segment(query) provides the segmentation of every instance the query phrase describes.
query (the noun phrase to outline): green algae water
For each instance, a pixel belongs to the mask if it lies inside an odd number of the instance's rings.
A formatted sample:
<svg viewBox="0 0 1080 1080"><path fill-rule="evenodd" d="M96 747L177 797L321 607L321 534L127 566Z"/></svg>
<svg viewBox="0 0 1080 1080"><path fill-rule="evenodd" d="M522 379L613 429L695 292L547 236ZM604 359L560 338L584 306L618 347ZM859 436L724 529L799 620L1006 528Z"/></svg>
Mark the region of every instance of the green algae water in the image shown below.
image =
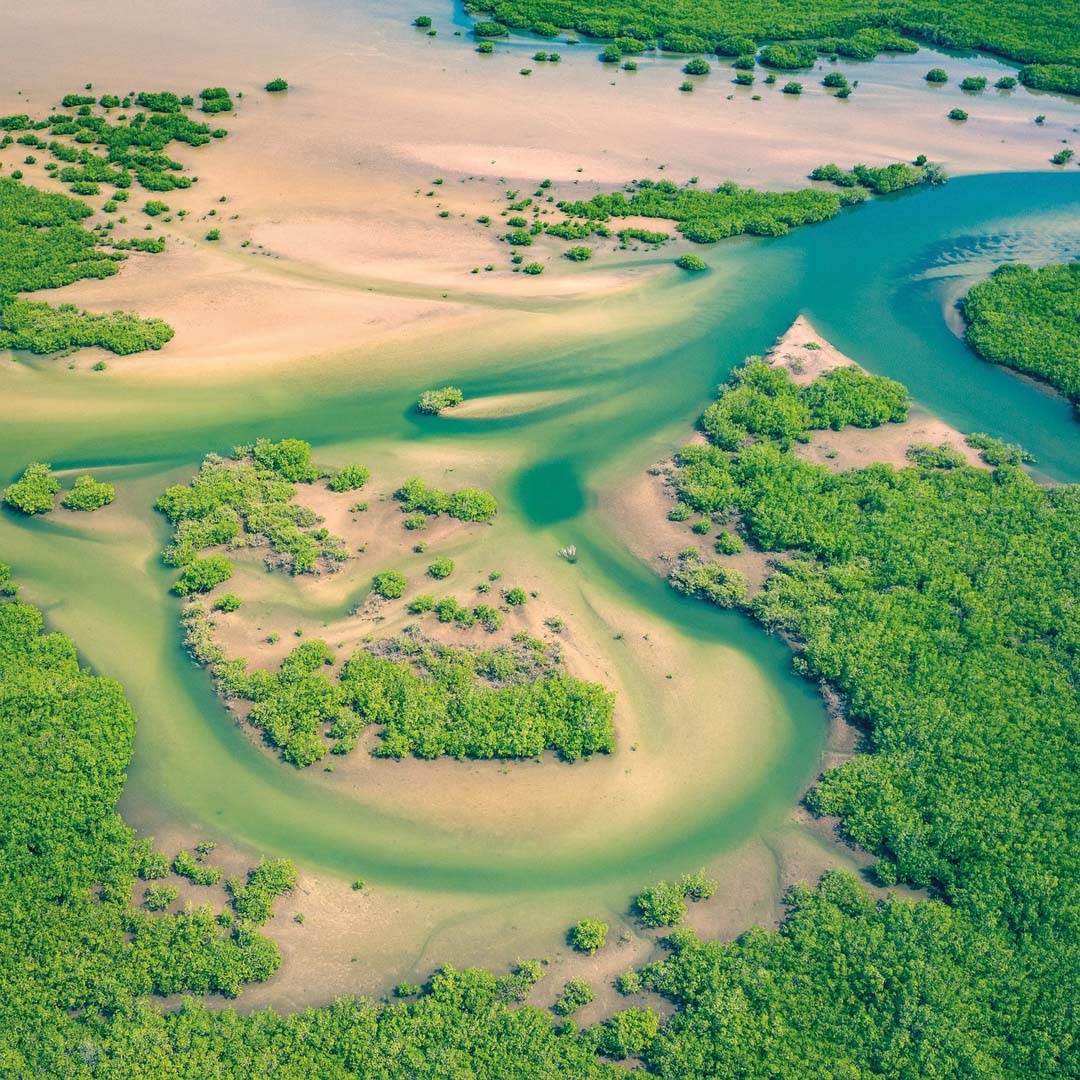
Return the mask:
<svg viewBox="0 0 1080 1080"><path fill-rule="evenodd" d="M123 681L140 723L123 809L128 822L148 832L174 824L331 873L428 893L530 900L558 893L556 910L620 909L642 883L701 865L783 821L817 770L826 718L814 688L790 674L790 652L743 617L678 597L627 551L605 516L599 495L672 453L728 371L747 355L764 351L801 311L836 345L869 369L904 381L917 402L965 431L980 430L1031 449L1045 474L1061 482L1080 478L1080 430L1070 405L974 357L947 327L945 309L957 281L983 272L996 256L1040 262L1080 254L1080 174L961 178L942 188L877 200L779 240L735 240L708 250L711 272L690 279L659 258L627 299L574 301L587 308L623 302L656 314L650 323L584 336L523 335L517 348L477 336L373 370L363 358L304 359L273 380L245 382L224 371L210 383L171 374L167 388L127 377L118 358L103 378L70 373L55 360L5 365L0 374L6 417L0 436L0 477L7 483L29 460L49 460L56 469L88 468L118 484L118 514L111 529L56 516L36 520L0 515L0 554L53 625L72 636L95 669ZM189 477L206 451L223 451L261 435L307 438L321 461L363 460L391 472L396 446L463 453L492 464L484 480L500 499L499 543L550 561L593 633L612 635L603 610L614 608L669 635L688 668L672 678L705 679L714 668L730 690L703 704L724 732L705 731L710 717L686 713L666 684L650 682L627 659L624 674L648 719L638 755L659 761L676 781L649 815L613 815L597 804L572 831L514 812L515 786L538 767L586 799L595 771L630 768L626 746L605 762L514 764L505 769L507 819L484 824L426 811L426 787L458 768L491 787L496 763L378 763L389 779L370 791L343 791L318 771L297 772L258 747L233 723L182 649L178 604L167 592L172 576L158 561L166 527L151 505L167 484ZM467 396L566 391L562 403L499 419L434 419L410 411L418 390L437 381L459 384ZM568 542L579 552L572 568L554 554ZM542 315L557 328L562 315L553 307Z"/></svg>

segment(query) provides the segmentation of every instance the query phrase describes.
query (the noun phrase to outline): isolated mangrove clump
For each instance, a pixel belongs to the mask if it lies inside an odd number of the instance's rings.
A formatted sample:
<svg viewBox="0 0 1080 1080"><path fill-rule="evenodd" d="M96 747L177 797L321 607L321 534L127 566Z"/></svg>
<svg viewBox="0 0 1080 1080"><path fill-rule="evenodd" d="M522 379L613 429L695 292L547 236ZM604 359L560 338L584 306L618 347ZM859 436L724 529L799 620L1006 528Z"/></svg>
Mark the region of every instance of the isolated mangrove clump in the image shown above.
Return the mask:
<svg viewBox="0 0 1080 1080"><path fill-rule="evenodd" d="M445 409L457 406L465 399L461 388L451 386L447 386L437 389L430 389L423 392L418 400L416 408L418 412L426 414L437 415Z"/></svg>
<svg viewBox="0 0 1080 1080"><path fill-rule="evenodd" d="M676 265L682 269L694 272L704 271L706 268L706 264L702 258L693 254L685 254L676 259Z"/></svg>

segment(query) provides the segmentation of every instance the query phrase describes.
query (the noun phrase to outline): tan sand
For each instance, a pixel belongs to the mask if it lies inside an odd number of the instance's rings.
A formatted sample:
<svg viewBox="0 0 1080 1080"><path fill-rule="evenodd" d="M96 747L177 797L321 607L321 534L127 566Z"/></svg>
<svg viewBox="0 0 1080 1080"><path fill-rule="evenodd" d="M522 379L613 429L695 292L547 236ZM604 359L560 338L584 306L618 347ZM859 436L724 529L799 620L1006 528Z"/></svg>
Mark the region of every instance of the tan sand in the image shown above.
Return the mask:
<svg viewBox="0 0 1080 1080"><path fill-rule="evenodd" d="M947 445L961 454L967 463L979 467L986 467L976 451L967 445L961 432L915 405L903 423L882 425L871 429L846 428L838 432L827 430L813 432L808 443L795 445L795 453L802 459L826 466L836 471L860 467L877 462L901 468L911 463L906 453L913 446L921 444ZM767 361L786 370L796 385L805 385L834 368L857 365L819 335L804 316L800 315L786 333L780 337L766 357Z"/></svg>
<svg viewBox="0 0 1080 1080"><path fill-rule="evenodd" d="M529 251L548 266L536 279L509 273L507 246L498 241L508 189L530 194L541 177L552 177L554 198L574 198L645 175L794 187L821 161L904 160L922 151L957 172L1048 167L1046 151L1074 121L1068 103L1052 96L987 94L970 104L973 120L962 127L944 121L947 101L919 77L937 53L842 65L861 80L853 99L840 103L820 89L814 72L801 99L780 94L776 88L735 88L721 65L691 95L677 94L678 58L644 58L637 73L614 72L596 62L592 47L564 48L561 65L539 66L528 79L516 73L527 53L500 45L493 57L478 57L464 40L418 34L395 7L337 11L277 0L267 8L247 0L226 11L199 0L178 20L161 20L159 7L142 1L127 8L122 29L65 0L47 0L13 11L5 32L14 43L50 40L50 64L41 66L34 48L11 48L0 85L0 112L47 111L65 90L91 80L100 90L170 85L185 91L223 80L245 95L225 122L230 138L199 149L174 148L200 181L190 192L168 194L167 203L192 211L185 222L155 219L153 232L172 237L168 255L131 259L118 280L78 283L63 298L99 310L125 308L170 320L178 335L161 353L124 359L124 370L162 378L279 365L286 359L386 344L412 332L458 335L471 320L492 319L488 304L517 306L605 293L633 280L629 270L574 267L558 257L566 245L544 240ZM148 194L136 188L117 235L144 235L139 207ZM286 70L293 89L277 97L262 92L266 70ZM21 162L26 149L15 145L0 154L6 170ZM964 70L1005 71L991 60L963 60ZM26 177L48 189L43 156ZM218 245L203 240L211 223L223 231ZM1029 122L1035 110L1048 116L1042 129ZM493 216L490 229L475 223L481 213Z"/></svg>

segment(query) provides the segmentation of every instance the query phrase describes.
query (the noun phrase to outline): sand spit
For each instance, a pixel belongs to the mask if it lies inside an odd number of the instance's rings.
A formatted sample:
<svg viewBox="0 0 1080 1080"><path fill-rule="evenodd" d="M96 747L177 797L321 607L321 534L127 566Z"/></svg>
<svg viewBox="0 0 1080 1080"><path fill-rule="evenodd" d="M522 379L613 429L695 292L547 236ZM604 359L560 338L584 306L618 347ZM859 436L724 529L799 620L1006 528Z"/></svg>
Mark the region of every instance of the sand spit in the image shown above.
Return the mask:
<svg viewBox="0 0 1080 1080"><path fill-rule="evenodd" d="M885 424L873 429L846 428L838 432L826 429L812 432L808 443L795 445L795 453L802 459L826 466L835 471L861 467L877 462L901 468L910 463L906 452L918 444L947 445L962 455L967 463L977 467L986 467L977 451L967 445L961 432L917 406L912 407L907 420L899 424ZM785 334L780 337L766 355L767 362L785 369L795 384L804 385L840 366L859 366L818 334L804 315L800 315Z"/></svg>

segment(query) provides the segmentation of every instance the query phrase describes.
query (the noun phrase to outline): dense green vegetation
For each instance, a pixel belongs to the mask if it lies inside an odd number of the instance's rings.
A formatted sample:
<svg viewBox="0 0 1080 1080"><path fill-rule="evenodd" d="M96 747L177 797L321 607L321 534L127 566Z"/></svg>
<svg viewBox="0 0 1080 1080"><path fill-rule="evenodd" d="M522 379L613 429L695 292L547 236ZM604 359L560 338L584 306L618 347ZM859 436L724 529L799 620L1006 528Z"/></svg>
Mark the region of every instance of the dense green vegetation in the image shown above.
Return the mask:
<svg viewBox="0 0 1080 1080"><path fill-rule="evenodd" d="M832 163L817 167L810 174L810 179L830 182L842 188L854 188L859 185L876 194L884 194L924 184L935 185L945 183L947 178L941 166L921 158L922 164L893 163L887 166L875 167L857 164L849 172Z"/></svg>
<svg viewBox="0 0 1080 1080"><path fill-rule="evenodd" d="M380 737L371 753L381 757L420 757L495 758L534 757L550 749L569 762L614 749L612 718L614 695L597 685L561 673L558 652L533 639L516 639L512 644L481 650L432 644L415 630L352 653L334 678L328 670L337 659L324 640L308 640L294 648L275 673L259 669L248 672L245 659L228 659L213 639L213 620L205 605L195 604L185 614L187 648L196 659L210 668L222 696L252 702L247 718L290 763L303 767L320 760L328 750L339 755L353 749L361 732L371 723L380 727Z"/></svg>
<svg viewBox="0 0 1080 1080"><path fill-rule="evenodd" d="M370 478L370 472L368 468L359 464L350 464L343 467L329 479L328 484L329 489L335 492L341 492L359 489L365 485Z"/></svg>
<svg viewBox="0 0 1080 1080"><path fill-rule="evenodd" d="M563 994L557 999L552 1008L556 1014L564 1016L570 1015L594 1000L594 993L588 983L578 979L572 979L565 984Z"/></svg>
<svg viewBox="0 0 1080 1080"><path fill-rule="evenodd" d="M144 319L124 311L102 314L81 310L70 304L53 305L15 299L0 310L0 348L28 350L36 354L47 354L85 347L100 347L121 356L148 350L158 350L174 336L173 328L160 319Z"/></svg>
<svg viewBox="0 0 1080 1080"><path fill-rule="evenodd" d="M1019 79L1026 86L1032 89L1061 92L1080 96L1080 69L1074 61L1068 64L1037 64L1025 66L1020 70Z"/></svg>
<svg viewBox="0 0 1080 1080"><path fill-rule="evenodd" d="M437 389L425 390L417 401L417 412L437 415L445 409L454 407L464 401L464 395L459 388L452 386L448 386Z"/></svg>
<svg viewBox="0 0 1080 1080"><path fill-rule="evenodd" d="M264 87L265 90L272 93L280 93L289 89L289 84L284 78L278 77L269 81Z"/></svg>
<svg viewBox="0 0 1080 1080"><path fill-rule="evenodd" d="M92 211L84 202L64 195L42 192L9 178L0 178L0 348L24 349L41 354L85 346L98 346L123 355L147 349L158 349L173 336L173 329L158 319L142 319L127 313L98 314L81 311L68 304L53 307L49 304L17 299L17 293L61 287L85 278L104 278L115 274L125 254L103 250L94 234L81 225Z"/></svg>
<svg viewBox="0 0 1080 1080"><path fill-rule="evenodd" d="M699 272L704 271L707 267L705 262L698 256L691 254L684 254L675 260L677 266L682 269L694 272Z"/></svg>
<svg viewBox="0 0 1080 1080"><path fill-rule="evenodd" d="M988 280L973 287L962 300L961 307L967 323L967 342L984 358L1045 380L1080 405L1080 262L1044 266L1037 270L1023 264L1005 264L997 268Z"/></svg>
<svg viewBox="0 0 1080 1080"><path fill-rule="evenodd" d="M91 512L111 503L116 495L114 485L98 481L91 474L83 474L76 478L70 490L61 501L63 506L67 509L76 511Z"/></svg>
<svg viewBox="0 0 1080 1080"><path fill-rule="evenodd" d="M261 439L251 446L235 447L231 460L209 453L190 483L173 485L158 499L156 506L174 526L171 541L163 556L167 565L184 568L190 566L203 549L223 546L230 550L245 547L267 548L266 563L270 568L285 567L293 574L311 573L330 568L346 558L343 540L317 527L321 520L310 508L293 503L297 483L310 483L323 474L311 464L309 443L289 438L277 442Z"/></svg>
<svg viewBox="0 0 1080 1080"><path fill-rule="evenodd" d="M687 900L697 901L711 898L715 893L719 884L705 875L704 870L684 876L674 883L662 881L645 889L635 898L634 907L642 924L647 927L664 927L675 926L686 916Z"/></svg>
<svg viewBox="0 0 1080 1080"><path fill-rule="evenodd" d="M94 1076L93 1063L124 1024L134 1031L159 1014L139 1002L149 994L216 992L235 996L245 982L266 979L280 963L276 946L255 931L269 914L269 904L246 913L234 907L220 919L206 906L166 915L133 908L130 903L136 867L160 878L160 857L147 861L148 843L137 849L131 832L115 812L131 751L135 719L118 684L81 669L72 643L59 635L42 633L42 616L30 606L13 599L0 603L0 722L5 750L0 762L0 920L5 928L0 943L0 1056L6 1076ZM0 593L13 594L8 567L0 567ZM280 890L281 878L267 883L267 902ZM111 1076L126 1074L120 1062L110 1067Z"/></svg>
<svg viewBox="0 0 1080 1080"><path fill-rule="evenodd" d="M577 951L589 954L593 954L605 945L609 928L608 924L598 920L582 919L568 932L567 939L571 947Z"/></svg>
<svg viewBox="0 0 1080 1080"><path fill-rule="evenodd" d="M780 936L753 933L734 947L685 942L658 971L657 984L684 1005L648 1060L671 1076L739 1075L739 1061L772 1075L805 1076L806 1062L847 1062L850 1075L887 1055L890 1075L904 1070L985 1076L1068 1075L1077 1032L1069 1002L1080 971L1080 785L1076 773L1077 561L1080 556L1080 494L1073 488L1042 488L1019 470L1007 448L978 436L993 470L957 465L954 454L919 453L908 469L877 465L840 473L799 460L790 449L830 391L794 390L783 373L752 362L725 386L703 422L712 444L682 450L673 478L681 503L721 520L734 517L746 538L763 550L793 552L745 607L763 624L796 644L796 668L841 693L851 720L865 729L868 752L827 773L808 798L815 811L840 816L844 833L879 856L877 879L921 885L946 903L873 903L844 879L830 878L819 891L794 894L792 915ZM896 405L893 391L880 387L830 414L878 423ZM899 1021L930 988L914 973L935 970L934 998L916 1048L904 1042L917 1020ZM718 1009L706 986L751 993L752 1010L738 1021ZM769 1033L781 1013L785 1030L821 1032L819 1036L771 1047ZM770 979L751 990L742 973L766 968ZM874 965L879 990L860 992ZM845 974L830 967L836 955L848 957ZM837 1003L812 1020L815 1001Z"/></svg>
<svg viewBox="0 0 1080 1080"><path fill-rule="evenodd" d="M462 488L450 493L430 487L419 478L411 478L406 480L393 495L402 505L402 512L411 514L417 512L434 516L444 513L451 517L468 522L490 522L497 514L497 502L490 493L474 488Z"/></svg>
<svg viewBox="0 0 1080 1080"><path fill-rule="evenodd" d="M813 45L805 44L774 44L765 46L761 51L758 58L760 63L764 66L782 70L791 70L812 67L817 59L817 50Z"/></svg>
<svg viewBox="0 0 1080 1080"><path fill-rule="evenodd" d="M199 96L201 102L200 109L205 113L210 114L233 111L234 105L229 91L223 87L212 87L201 90Z"/></svg>
<svg viewBox="0 0 1080 1080"><path fill-rule="evenodd" d="M772 236L784 235L793 227L832 218L847 203L860 201L866 193L856 188L837 193L816 189L781 193L757 191L726 182L714 191L701 190L692 185L681 187L669 181L640 180L631 186L629 196L623 192L599 194L588 200L560 203L559 208L569 217L601 222L620 217L641 216L675 221L677 230L690 241L708 243L743 233Z"/></svg>
<svg viewBox="0 0 1080 1080"><path fill-rule="evenodd" d="M60 482L51 474L51 466L46 463L35 462L28 465L20 477L5 489L3 499L4 503L23 514L32 515L50 512L54 507L56 494L60 491Z"/></svg>
<svg viewBox="0 0 1080 1080"><path fill-rule="evenodd" d="M905 34L930 44L983 49L1026 63L1080 65L1080 28L1067 10L1049 0L934 3L928 5L914 0L717 0L578 0L478 0L471 7L490 13L496 27L529 28L540 24L571 29L583 35L602 38L632 37L677 52L719 51L722 55L737 55L762 42L797 39L816 42L826 52L837 52L850 40L859 58L870 58L878 49L865 55L879 36L885 43L879 48L897 48L896 39Z"/></svg>

